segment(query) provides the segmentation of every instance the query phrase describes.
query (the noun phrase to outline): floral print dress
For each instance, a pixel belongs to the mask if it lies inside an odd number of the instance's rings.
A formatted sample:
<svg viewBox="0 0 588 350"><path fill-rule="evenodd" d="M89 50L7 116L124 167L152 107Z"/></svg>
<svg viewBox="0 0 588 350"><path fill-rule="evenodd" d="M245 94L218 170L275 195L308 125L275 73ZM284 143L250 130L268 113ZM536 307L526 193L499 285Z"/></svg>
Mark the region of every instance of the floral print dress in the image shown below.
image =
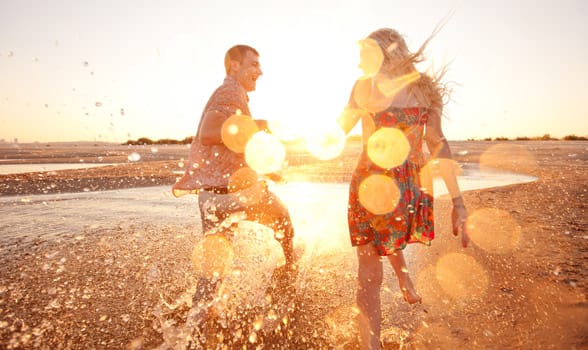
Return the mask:
<svg viewBox="0 0 588 350"><path fill-rule="evenodd" d="M375 164L369 157L365 143L363 150L351 180L349 192L348 219L351 242L353 246L363 245L372 242L380 256L388 255L399 249L404 249L408 243L420 242L429 245L434 236L433 196L432 187L421 183L421 171L428 171L424 167L425 161L422 149L424 129L427 119L427 109L420 107L403 108L397 107L391 107L383 111L371 114L376 131L382 128L395 128L402 131L410 147L407 157L401 165L390 168L383 168ZM397 187L399 197L396 205L393 210L385 213L372 213L360 202L360 194L363 181L373 175L383 175L393 180Z"/></svg>

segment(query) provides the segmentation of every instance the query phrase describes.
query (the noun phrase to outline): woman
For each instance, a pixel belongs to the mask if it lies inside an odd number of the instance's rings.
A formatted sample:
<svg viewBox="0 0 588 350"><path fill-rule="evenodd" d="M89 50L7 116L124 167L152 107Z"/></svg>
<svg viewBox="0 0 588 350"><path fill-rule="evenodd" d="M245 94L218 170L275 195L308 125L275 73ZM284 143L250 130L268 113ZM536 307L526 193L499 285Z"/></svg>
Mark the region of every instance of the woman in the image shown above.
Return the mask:
<svg viewBox="0 0 588 350"><path fill-rule="evenodd" d="M443 178L453 202L452 219L454 236L461 232L463 246L467 248L468 240L465 225L467 214L457 181L455 167L451 160L451 152L441 128L444 89L439 80L418 72L414 65L422 60L422 54L428 39L416 53L409 52L405 41L396 30L385 28L371 33L368 38L360 42L360 65L365 75L356 82L347 107L339 120L341 126L347 134L361 119L363 149L350 183L348 221L352 245L357 247L358 267L357 305L360 311L359 320L361 349L380 349L380 327L381 319L380 290L383 278L382 256L386 256L397 276L400 289L405 300L411 304L421 301L407 270L403 252L408 243L420 242L429 245L434 236L432 178L431 173L437 169ZM427 163L422 147L424 140L434 161Z"/></svg>

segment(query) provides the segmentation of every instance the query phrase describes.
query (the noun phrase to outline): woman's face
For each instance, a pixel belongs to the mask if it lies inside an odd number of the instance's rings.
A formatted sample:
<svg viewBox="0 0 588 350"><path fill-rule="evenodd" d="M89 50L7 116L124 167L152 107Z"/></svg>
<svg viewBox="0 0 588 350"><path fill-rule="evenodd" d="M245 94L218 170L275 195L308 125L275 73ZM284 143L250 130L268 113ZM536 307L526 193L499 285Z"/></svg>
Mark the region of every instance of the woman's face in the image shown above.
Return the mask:
<svg viewBox="0 0 588 350"><path fill-rule="evenodd" d="M384 60L384 55L380 47L376 41L370 38L365 38L367 39L360 40L358 44L360 50L359 59L360 57L359 67L363 73L363 78L368 78L376 75L379 71L381 67Z"/></svg>

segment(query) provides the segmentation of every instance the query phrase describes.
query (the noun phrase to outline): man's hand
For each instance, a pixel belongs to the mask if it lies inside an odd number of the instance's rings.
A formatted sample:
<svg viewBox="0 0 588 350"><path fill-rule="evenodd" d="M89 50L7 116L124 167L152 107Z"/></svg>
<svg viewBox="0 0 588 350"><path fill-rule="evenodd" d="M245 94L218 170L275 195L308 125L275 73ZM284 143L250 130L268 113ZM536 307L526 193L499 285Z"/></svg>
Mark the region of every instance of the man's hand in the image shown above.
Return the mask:
<svg viewBox="0 0 588 350"><path fill-rule="evenodd" d="M255 119L254 121L261 132L262 131L266 131L264 132L270 133L269 125L267 120L261 119Z"/></svg>

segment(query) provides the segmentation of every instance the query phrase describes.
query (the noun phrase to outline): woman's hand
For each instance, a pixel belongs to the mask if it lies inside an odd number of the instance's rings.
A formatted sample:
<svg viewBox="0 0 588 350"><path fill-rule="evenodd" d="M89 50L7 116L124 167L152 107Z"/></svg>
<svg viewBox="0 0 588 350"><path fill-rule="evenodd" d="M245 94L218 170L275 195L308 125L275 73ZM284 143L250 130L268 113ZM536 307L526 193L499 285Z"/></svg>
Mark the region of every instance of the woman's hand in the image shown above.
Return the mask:
<svg viewBox="0 0 588 350"><path fill-rule="evenodd" d="M467 217L467 212L465 206L462 204L454 204L452 211L452 217L453 235L457 237L461 230L462 245L464 248L468 246L469 242L469 237L467 231L467 227L466 223Z"/></svg>

